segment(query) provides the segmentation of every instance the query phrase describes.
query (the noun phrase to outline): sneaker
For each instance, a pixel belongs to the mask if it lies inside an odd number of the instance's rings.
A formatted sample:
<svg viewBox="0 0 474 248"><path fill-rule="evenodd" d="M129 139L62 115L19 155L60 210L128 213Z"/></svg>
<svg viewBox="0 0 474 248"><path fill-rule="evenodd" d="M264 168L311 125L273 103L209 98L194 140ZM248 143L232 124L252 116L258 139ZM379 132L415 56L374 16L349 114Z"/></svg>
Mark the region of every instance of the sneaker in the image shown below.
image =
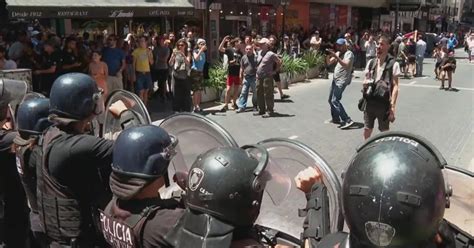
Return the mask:
<svg viewBox="0 0 474 248"><path fill-rule="evenodd" d="M265 115L265 112L259 112L257 113L253 113L254 116L258 116Z"/></svg>
<svg viewBox="0 0 474 248"><path fill-rule="evenodd" d="M345 124L340 126L341 129L346 129L352 126L353 124L354 126L354 122L351 120Z"/></svg>
<svg viewBox="0 0 474 248"><path fill-rule="evenodd" d="M220 112L226 112L228 110L228 106L226 105L222 108L221 108Z"/></svg>
<svg viewBox="0 0 474 248"><path fill-rule="evenodd" d="M285 94L281 95L281 97L282 100L289 98L290 98L290 96Z"/></svg>
<svg viewBox="0 0 474 248"><path fill-rule="evenodd" d="M275 117L276 116L275 112L269 112L263 115L261 116L264 118Z"/></svg>
<svg viewBox="0 0 474 248"><path fill-rule="evenodd" d="M244 108L240 108L235 112L237 113L241 113L245 112L245 109Z"/></svg>

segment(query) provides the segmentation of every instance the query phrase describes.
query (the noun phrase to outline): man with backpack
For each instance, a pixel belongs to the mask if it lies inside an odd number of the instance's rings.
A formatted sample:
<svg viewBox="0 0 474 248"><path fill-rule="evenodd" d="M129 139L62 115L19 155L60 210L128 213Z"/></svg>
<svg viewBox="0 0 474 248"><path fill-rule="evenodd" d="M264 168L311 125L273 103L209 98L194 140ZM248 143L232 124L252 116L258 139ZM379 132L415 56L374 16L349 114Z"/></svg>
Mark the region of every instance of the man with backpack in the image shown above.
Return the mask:
<svg viewBox="0 0 474 248"><path fill-rule="evenodd" d="M395 112L399 88L399 76L401 73L399 64L388 52L390 46L390 42L388 38L382 35L379 39L377 46L377 57L369 61L365 70L366 75L363 86L363 93L366 104L364 110L364 121L365 125L364 134L364 138L368 139L371 135L374 127L374 123L377 118L378 122L378 127L381 132L389 130L389 123L395 121Z"/></svg>

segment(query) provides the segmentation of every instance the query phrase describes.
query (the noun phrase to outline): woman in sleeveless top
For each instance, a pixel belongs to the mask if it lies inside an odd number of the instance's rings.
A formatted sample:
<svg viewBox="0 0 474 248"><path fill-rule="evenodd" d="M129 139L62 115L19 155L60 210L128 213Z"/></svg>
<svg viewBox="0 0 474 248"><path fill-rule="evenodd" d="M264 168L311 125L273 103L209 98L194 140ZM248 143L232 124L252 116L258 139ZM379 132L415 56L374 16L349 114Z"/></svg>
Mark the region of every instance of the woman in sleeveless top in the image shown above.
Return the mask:
<svg viewBox="0 0 474 248"><path fill-rule="evenodd" d="M107 85L108 69L107 64L102 61L101 62L102 55L100 51L93 51L92 54L92 60L90 64L89 65L89 73L91 76L96 82L99 88L102 88L104 91L104 95L105 99L107 97L109 92L108 93Z"/></svg>

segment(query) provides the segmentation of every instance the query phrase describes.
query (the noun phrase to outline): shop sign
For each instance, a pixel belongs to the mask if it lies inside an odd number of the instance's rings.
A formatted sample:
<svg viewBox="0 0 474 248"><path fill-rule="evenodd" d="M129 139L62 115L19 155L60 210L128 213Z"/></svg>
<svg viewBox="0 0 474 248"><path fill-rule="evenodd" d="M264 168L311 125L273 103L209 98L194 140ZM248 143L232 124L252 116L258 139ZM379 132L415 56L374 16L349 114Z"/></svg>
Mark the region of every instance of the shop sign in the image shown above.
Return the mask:
<svg viewBox="0 0 474 248"><path fill-rule="evenodd" d="M89 11L85 10L73 10L69 11L69 10L67 11L57 11L57 17L85 17L89 16Z"/></svg>
<svg viewBox="0 0 474 248"><path fill-rule="evenodd" d="M43 17L43 12L41 11L10 11L10 16L13 18L39 18Z"/></svg>
<svg viewBox="0 0 474 248"><path fill-rule="evenodd" d="M134 15L134 11L114 10L112 11L111 11L108 17L111 18L132 18Z"/></svg>

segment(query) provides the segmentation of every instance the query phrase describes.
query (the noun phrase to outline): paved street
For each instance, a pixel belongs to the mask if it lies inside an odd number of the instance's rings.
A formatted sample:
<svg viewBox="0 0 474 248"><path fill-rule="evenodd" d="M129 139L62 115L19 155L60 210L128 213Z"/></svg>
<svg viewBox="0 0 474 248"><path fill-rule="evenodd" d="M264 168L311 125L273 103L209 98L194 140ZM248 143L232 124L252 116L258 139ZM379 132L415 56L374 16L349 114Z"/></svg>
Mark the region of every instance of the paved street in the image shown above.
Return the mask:
<svg viewBox="0 0 474 248"><path fill-rule="evenodd" d="M344 169L354 153L357 146L363 142L363 114L357 108L357 103L361 95L362 71L356 71L354 81L345 91L342 100L347 112L356 123L351 130L340 130L336 125L326 124L325 120L330 119L329 106L327 101L330 80L318 79L291 85L290 89L285 92L291 96L290 102L277 102L275 106L276 111L290 116L265 119L253 116L251 112L238 114L232 111L207 115L227 129L235 138L239 144L254 143L272 137L284 137L299 140L309 145L319 153L335 169L338 174ZM452 84L460 91L449 91L439 90L440 82L435 80L433 75L434 61L430 59L425 59L424 77L411 79L400 79L401 86L395 122L392 126L392 130L401 130L415 133L423 136L435 144L450 164L474 171L474 110L474 64L470 64L464 59L458 59L458 67ZM457 50L457 56L464 56L461 50ZM160 117L154 115L155 120Z"/></svg>

